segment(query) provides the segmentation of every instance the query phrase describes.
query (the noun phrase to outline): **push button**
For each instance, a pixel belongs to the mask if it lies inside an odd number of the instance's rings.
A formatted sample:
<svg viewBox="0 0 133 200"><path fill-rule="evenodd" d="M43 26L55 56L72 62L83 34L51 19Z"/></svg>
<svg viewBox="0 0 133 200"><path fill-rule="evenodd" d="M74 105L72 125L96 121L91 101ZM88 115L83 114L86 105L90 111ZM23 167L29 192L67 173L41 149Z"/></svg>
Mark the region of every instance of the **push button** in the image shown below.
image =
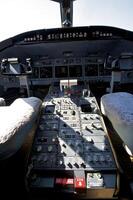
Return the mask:
<svg viewBox="0 0 133 200"><path fill-rule="evenodd" d="M75 178L75 188L81 188L82 189L86 187L85 179L83 178Z"/></svg>

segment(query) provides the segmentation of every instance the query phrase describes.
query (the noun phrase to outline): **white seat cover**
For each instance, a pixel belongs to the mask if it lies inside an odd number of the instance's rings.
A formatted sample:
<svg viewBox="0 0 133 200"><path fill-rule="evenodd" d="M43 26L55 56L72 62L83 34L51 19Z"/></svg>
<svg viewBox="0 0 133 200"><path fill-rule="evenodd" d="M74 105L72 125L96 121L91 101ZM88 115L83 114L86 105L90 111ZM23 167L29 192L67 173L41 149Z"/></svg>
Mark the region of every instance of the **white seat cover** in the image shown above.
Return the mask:
<svg viewBox="0 0 133 200"><path fill-rule="evenodd" d="M108 117L108 118L111 122L114 128L119 135L123 141L128 147L132 153L133 155L133 95L129 93L123 92L119 92L115 93L107 94L101 97L101 110L104 115Z"/></svg>
<svg viewBox="0 0 133 200"><path fill-rule="evenodd" d="M0 158L2 159L10 156L15 153L21 147L34 124L34 123L38 116L40 108L42 103L41 100L35 97L30 97L28 98L20 98L15 100L10 106L0 107Z"/></svg>

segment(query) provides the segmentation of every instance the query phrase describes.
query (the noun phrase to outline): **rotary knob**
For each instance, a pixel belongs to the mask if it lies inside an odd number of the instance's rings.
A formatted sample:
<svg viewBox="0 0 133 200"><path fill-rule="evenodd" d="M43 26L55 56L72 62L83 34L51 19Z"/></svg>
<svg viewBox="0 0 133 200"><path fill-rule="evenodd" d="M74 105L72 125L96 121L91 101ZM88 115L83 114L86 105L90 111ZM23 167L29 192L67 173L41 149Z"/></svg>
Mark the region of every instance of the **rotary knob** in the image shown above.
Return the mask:
<svg viewBox="0 0 133 200"><path fill-rule="evenodd" d="M50 144L48 147L48 152L52 152L53 148L52 144L51 146Z"/></svg>
<svg viewBox="0 0 133 200"><path fill-rule="evenodd" d="M59 144L59 141L57 137L56 138L52 138L52 142L56 144Z"/></svg>
<svg viewBox="0 0 133 200"><path fill-rule="evenodd" d="M68 125L64 123L63 126L64 127L66 128L67 126Z"/></svg>
<svg viewBox="0 0 133 200"><path fill-rule="evenodd" d="M64 161L63 160L59 160L58 164L59 162L59 166L65 167Z"/></svg>
<svg viewBox="0 0 133 200"><path fill-rule="evenodd" d="M43 151L42 150L42 146L40 145L38 146L37 147L36 151L39 152Z"/></svg>

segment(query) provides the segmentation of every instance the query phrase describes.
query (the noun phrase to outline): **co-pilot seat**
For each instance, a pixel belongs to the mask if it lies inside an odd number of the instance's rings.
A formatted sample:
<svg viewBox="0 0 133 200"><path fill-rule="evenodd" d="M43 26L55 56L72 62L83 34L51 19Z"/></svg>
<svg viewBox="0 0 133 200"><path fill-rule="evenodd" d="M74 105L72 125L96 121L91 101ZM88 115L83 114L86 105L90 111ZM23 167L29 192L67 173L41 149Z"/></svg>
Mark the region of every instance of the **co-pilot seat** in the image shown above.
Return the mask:
<svg viewBox="0 0 133 200"><path fill-rule="evenodd" d="M129 93L125 92L115 92L117 93L112 93L102 96L101 101L101 108L102 114L106 116L108 118L112 125L114 129L121 139L126 150L130 157L133 158L133 95Z"/></svg>
<svg viewBox="0 0 133 200"><path fill-rule="evenodd" d="M27 98L19 98L14 101L10 106L1 106L0 109L0 159L4 159L8 158L13 155L20 149L29 133L31 132L32 128L36 125L39 114L41 108L42 102L41 100L35 97L31 97Z"/></svg>

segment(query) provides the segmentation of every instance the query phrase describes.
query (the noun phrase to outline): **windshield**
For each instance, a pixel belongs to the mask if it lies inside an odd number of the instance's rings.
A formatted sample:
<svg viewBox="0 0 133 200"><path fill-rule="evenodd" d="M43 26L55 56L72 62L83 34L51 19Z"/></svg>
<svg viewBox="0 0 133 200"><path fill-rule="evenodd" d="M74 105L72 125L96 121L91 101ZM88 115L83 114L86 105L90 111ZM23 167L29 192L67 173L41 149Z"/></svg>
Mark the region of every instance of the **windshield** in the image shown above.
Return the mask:
<svg viewBox="0 0 133 200"><path fill-rule="evenodd" d="M24 32L39 29L48 28L52 28L61 27L60 12L60 8L59 4L50 0L10 0L1 0L0 3L1 10L0 15L0 25L1 29L0 34L0 41ZM80 26L101 25L112 26L121 28L133 31L133 23L131 19L133 19L133 15L132 11L133 5L133 0L108 0L110 1L104 0L74 0L73 19L73 26Z"/></svg>

